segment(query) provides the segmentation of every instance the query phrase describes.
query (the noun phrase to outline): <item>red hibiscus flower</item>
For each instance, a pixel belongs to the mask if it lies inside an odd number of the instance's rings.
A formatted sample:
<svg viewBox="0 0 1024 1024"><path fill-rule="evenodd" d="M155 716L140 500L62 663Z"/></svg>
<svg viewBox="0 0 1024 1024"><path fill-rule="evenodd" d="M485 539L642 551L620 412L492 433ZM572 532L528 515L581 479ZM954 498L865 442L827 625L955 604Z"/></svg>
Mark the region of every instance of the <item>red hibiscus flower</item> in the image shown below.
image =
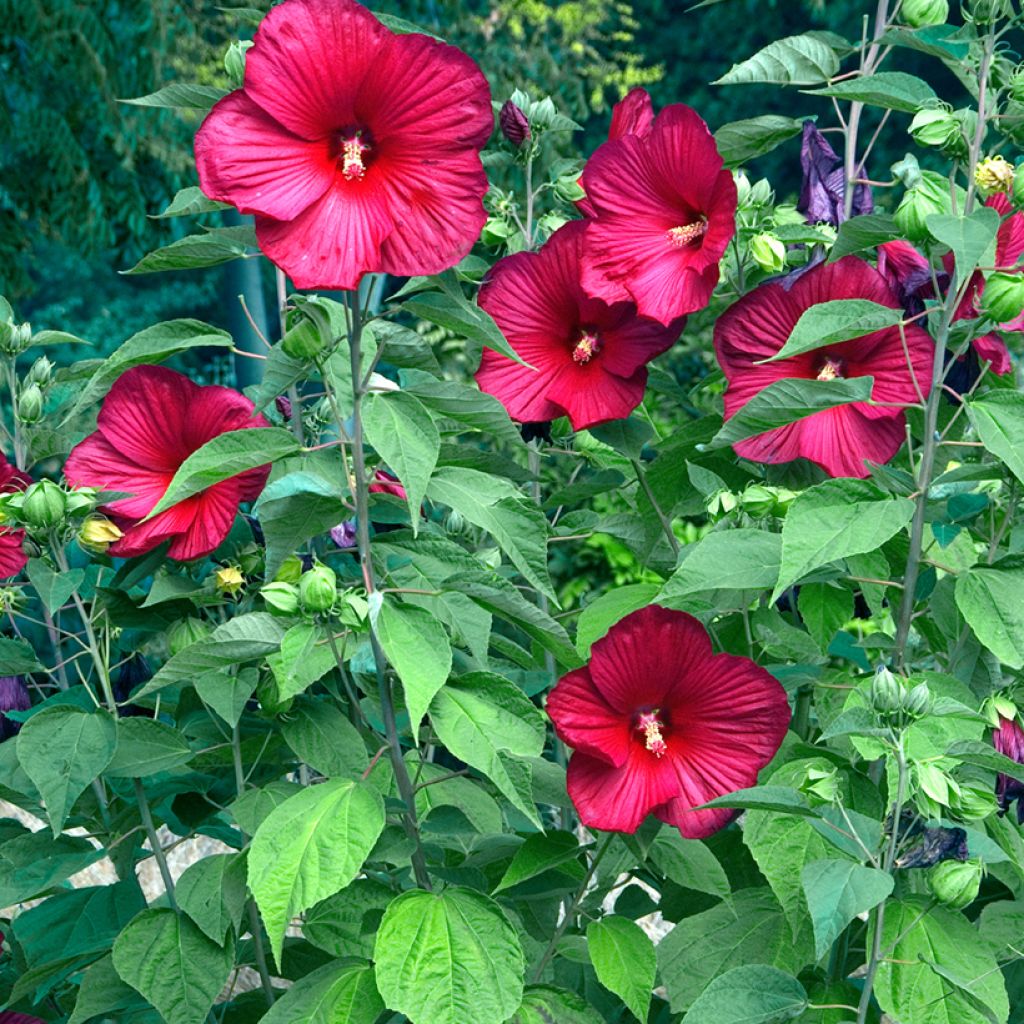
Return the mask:
<svg viewBox="0 0 1024 1024"><path fill-rule="evenodd" d="M736 190L731 173L725 167L707 125L693 110L680 104L663 108L645 134L625 134L598 147L583 171L582 184L593 211L585 244L582 281L587 293L610 303L633 300L640 314L665 323L706 306L719 277L718 263L735 233ZM622 118L642 127L643 118Z"/></svg>
<svg viewBox="0 0 1024 1024"><path fill-rule="evenodd" d="M998 728L993 732L993 744L998 752L1020 764L1024 764L1024 730L1017 719L1010 719L1000 716ZM1013 801L1017 800L1017 814L1019 823L1024 825L1024 784L1000 772L997 776L996 793L1002 813L1006 812Z"/></svg>
<svg viewBox="0 0 1024 1024"><path fill-rule="evenodd" d="M638 317L632 302L606 303L600 299L588 298L580 284L580 258L587 226L578 220L561 227L537 253L524 252L505 257L495 266L480 292L479 304L493 317L514 349L534 370L486 348L476 378L482 390L500 399L513 419L534 423L568 415L575 430L627 416L641 402L647 378L646 362L668 349L677 340L685 321L679 318L667 327Z"/></svg>
<svg viewBox="0 0 1024 1024"><path fill-rule="evenodd" d="M406 501L407 493L399 478L384 470L379 468L375 471L373 480L368 487L369 493L380 493L390 495Z"/></svg>
<svg viewBox="0 0 1024 1024"><path fill-rule="evenodd" d="M8 579L16 575L24 568L28 559L23 549L24 530L0 527L0 579ZM8 462L5 456L0 453L0 493L23 490L32 483L31 478Z"/></svg>
<svg viewBox="0 0 1024 1024"><path fill-rule="evenodd" d="M724 396L726 420L771 383L787 378L827 380L839 377L873 376L872 400L887 403L911 403L919 400L913 377L925 396L929 393L932 373L933 343L925 331L913 324L904 327L913 376L896 326L860 338L762 365L757 364L780 351L803 312L813 305L831 300L861 298L894 308L899 305L880 273L853 255L830 264L821 263L792 281L765 283L738 301L717 322L714 335L716 355L729 384ZM736 443L733 447L742 457L765 463L787 462L802 457L813 461L834 477L867 477L866 459L883 464L897 452L905 436L905 416L901 409L856 402L818 412L796 422Z"/></svg>
<svg viewBox="0 0 1024 1024"><path fill-rule="evenodd" d="M229 431L269 426L263 416L254 414L253 403L233 390L218 386L201 387L177 372L158 366L141 366L129 370L118 378L107 396L98 417L98 429L73 449L64 470L70 484L132 495L114 501L103 509L124 532L124 536L109 547L109 554L125 557L141 554L171 540L168 556L184 562L210 554L228 535L240 503L257 498L266 482L270 467L261 467L233 476L177 504L149 520L141 522L156 505L184 460L212 438Z"/></svg>
<svg viewBox="0 0 1024 1024"><path fill-rule="evenodd" d="M477 65L461 51L422 34L394 34L354 0L286 0L266 15L246 56L244 86L215 104L196 137L195 150L201 186L206 195L256 215L256 233L262 250L301 287L355 288L363 273L381 271L403 276L437 273L457 263L471 249L486 218L481 199L489 186L478 155L493 129L489 87Z"/></svg>
<svg viewBox="0 0 1024 1024"><path fill-rule="evenodd" d="M733 820L734 810L695 808L720 796L756 784L758 772L773 758L786 733L791 714L783 686L748 658L714 653L706 629L691 615L651 605L625 617L593 646L589 664L564 676L549 694L547 708L560 739L575 749L568 766L568 791L584 825L605 830L634 833L649 813L678 828L685 838L708 836Z"/></svg>

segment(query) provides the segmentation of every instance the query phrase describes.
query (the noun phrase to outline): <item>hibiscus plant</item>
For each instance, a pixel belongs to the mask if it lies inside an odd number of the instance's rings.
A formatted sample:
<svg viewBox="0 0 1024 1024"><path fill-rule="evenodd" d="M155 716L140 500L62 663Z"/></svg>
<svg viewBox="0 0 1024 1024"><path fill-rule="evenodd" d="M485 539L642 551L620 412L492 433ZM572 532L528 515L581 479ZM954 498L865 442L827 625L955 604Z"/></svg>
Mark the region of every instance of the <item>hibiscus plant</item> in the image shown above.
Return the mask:
<svg viewBox="0 0 1024 1024"><path fill-rule="evenodd" d="M641 88L615 106L604 142L575 163L564 157L576 126L537 81L495 98L472 54L352 0L286 0L253 12L259 28L225 60L234 90L178 82L136 103L197 111L196 180L161 213L196 226L131 269L144 274L255 259L277 283L279 330L258 354L239 351L225 330L188 318L155 324L106 357L55 369L45 351L78 339L25 323L0 299L0 361L10 394L0 431L0 606L0 1022L223 1024L675 1024L1007 1024L1024 1021L1024 400L1019 384L1024 306L1024 171L1013 163L1024 133L1020 0L877 0L856 40L818 32L780 39L722 72L721 86L778 85L792 113L825 96L827 117L767 114L711 128L683 101L657 108ZM792 203L755 175L759 158L786 146L804 179ZM260 382L242 391L209 382L233 355L260 361ZM927 58L959 107L898 67L908 50ZM872 159L883 132L909 153L890 169Z"/></svg>

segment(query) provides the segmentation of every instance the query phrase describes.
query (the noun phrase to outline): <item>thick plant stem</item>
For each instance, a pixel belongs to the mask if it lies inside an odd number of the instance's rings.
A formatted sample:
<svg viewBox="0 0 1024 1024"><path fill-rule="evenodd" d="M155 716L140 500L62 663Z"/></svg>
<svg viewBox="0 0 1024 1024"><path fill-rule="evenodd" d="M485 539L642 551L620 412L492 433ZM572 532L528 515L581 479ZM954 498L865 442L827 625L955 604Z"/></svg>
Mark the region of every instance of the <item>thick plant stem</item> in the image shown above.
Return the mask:
<svg viewBox="0 0 1024 1024"><path fill-rule="evenodd" d="M871 949L864 981L864 986L858 1009L856 1024L866 1024L870 1008L874 984L881 960L882 938L887 900L883 900L875 911L874 928ZM896 752L897 772L897 790L892 812L892 829L888 846L882 868L891 874L898 849L900 836L899 825L906 793L908 766L903 747L903 741L901 736L897 742Z"/></svg>
<svg viewBox="0 0 1024 1024"><path fill-rule="evenodd" d="M361 352L361 315L357 293L345 293L350 316L349 340L353 394L352 434L353 475L359 560L366 589L371 598L377 591L371 552L368 515L368 481L364 450L361 412L365 389L362 383ZM408 837L414 844L411 862L418 886L429 891L431 887L421 840L413 787L403 755L396 723L393 698L386 660L371 624L370 637L386 735L397 788L404 805L403 824Z"/></svg>
<svg viewBox="0 0 1024 1024"><path fill-rule="evenodd" d="M174 881L161 845L141 780L136 777L133 781L134 791L142 822L150 844L153 855L156 860L165 888L169 904L173 909L177 910Z"/></svg>

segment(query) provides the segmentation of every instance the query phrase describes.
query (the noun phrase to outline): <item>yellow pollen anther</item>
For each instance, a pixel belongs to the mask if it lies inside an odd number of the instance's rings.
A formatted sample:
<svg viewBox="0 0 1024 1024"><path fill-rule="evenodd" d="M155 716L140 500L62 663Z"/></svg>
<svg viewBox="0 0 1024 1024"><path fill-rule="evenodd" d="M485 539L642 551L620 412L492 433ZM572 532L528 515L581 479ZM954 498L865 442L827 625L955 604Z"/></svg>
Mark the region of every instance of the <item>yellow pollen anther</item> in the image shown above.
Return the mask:
<svg viewBox="0 0 1024 1024"><path fill-rule="evenodd" d="M358 136L350 139L344 139L342 149L342 175L349 180L362 180L366 169L363 159L363 151L367 148L361 141Z"/></svg>
<svg viewBox="0 0 1024 1024"><path fill-rule="evenodd" d="M840 363L828 357L817 376L817 380L822 381L828 381L833 380L842 376L840 372Z"/></svg>
<svg viewBox="0 0 1024 1024"><path fill-rule="evenodd" d="M658 708L650 712L640 714L638 721L638 728L644 732L646 748L660 758L667 752L667 746L661 733L662 725L658 717Z"/></svg>
<svg viewBox="0 0 1024 1024"><path fill-rule="evenodd" d="M595 333L584 331L580 339L574 348L572 355L574 362L581 365L588 363L593 356L596 355L599 349L599 341Z"/></svg>
<svg viewBox="0 0 1024 1024"><path fill-rule="evenodd" d="M669 243L677 248L683 248L704 235L707 230L707 221L702 218L692 223L671 228L668 232Z"/></svg>

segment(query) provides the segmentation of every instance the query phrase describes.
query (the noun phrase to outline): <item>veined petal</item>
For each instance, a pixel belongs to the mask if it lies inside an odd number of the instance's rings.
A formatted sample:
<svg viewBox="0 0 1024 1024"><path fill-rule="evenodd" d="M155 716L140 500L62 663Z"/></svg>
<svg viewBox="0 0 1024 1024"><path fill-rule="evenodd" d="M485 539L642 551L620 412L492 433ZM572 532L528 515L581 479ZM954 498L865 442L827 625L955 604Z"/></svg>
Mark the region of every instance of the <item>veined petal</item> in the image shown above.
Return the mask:
<svg viewBox="0 0 1024 1024"><path fill-rule="evenodd" d="M608 704L595 687L587 669L583 668L571 672L561 678L549 694L547 700L547 711L560 738L572 748L614 766L622 766L627 761L629 754L631 725L630 716L618 712Z"/></svg>
<svg viewBox="0 0 1024 1024"><path fill-rule="evenodd" d="M628 134L643 136L650 132L654 119L653 105L649 93L641 87L635 87L613 108L608 138L613 140Z"/></svg>
<svg viewBox="0 0 1024 1024"><path fill-rule="evenodd" d="M990 333L973 340L972 345L979 358L990 363L991 372L1000 376L1009 373L1012 369L1012 361L1006 344L998 334ZM1014 328L1018 330L1024 330L1024 323ZM1002 329L1008 329L1004 324Z"/></svg>
<svg viewBox="0 0 1024 1024"><path fill-rule="evenodd" d="M238 511L239 497L238 487L231 479L211 487L176 507L190 506L179 515L180 523L187 513L189 518L184 530L177 532L168 551L168 556L181 561L189 561L203 557L213 552L227 537Z"/></svg>
<svg viewBox="0 0 1024 1024"><path fill-rule="evenodd" d="M115 500L106 506L107 512L132 518L143 518L154 507L166 491L173 476L173 470L151 470L129 459L98 431L83 440L72 450L64 467L65 478L74 486L88 486L107 491L122 492L132 496Z"/></svg>
<svg viewBox="0 0 1024 1024"><path fill-rule="evenodd" d="M24 531L6 528L0 528L0 579L6 580L18 575L27 563L28 559L23 549Z"/></svg>
<svg viewBox="0 0 1024 1024"><path fill-rule="evenodd" d="M510 417L519 422L541 422L555 419L565 414L565 410L548 399L547 391L551 375L539 367L532 370L486 348L475 378L481 390L498 398L505 407Z"/></svg>
<svg viewBox="0 0 1024 1024"><path fill-rule="evenodd" d="M574 430L581 430L613 420L626 418L642 402L648 374L645 365L626 378L608 371L597 357L591 364L584 366L570 365L561 367L549 381L546 393L550 401L561 407L568 415Z"/></svg>

